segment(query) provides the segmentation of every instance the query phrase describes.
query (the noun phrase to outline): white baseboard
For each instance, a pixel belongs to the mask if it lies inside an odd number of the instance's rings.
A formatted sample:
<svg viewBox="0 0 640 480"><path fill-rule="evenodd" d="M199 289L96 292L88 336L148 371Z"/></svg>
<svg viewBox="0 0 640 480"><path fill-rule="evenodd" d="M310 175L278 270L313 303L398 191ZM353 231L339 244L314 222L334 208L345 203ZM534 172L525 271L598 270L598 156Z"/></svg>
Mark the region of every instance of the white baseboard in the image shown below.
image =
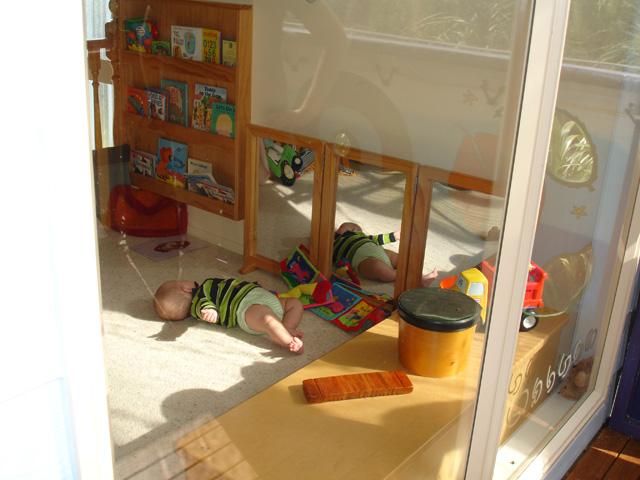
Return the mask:
<svg viewBox="0 0 640 480"><path fill-rule="evenodd" d="M234 221L218 215L196 208L188 207L188 229L189 233L203 240L231 251L239 254L243 254L243 237L244 221Z"/></svg>

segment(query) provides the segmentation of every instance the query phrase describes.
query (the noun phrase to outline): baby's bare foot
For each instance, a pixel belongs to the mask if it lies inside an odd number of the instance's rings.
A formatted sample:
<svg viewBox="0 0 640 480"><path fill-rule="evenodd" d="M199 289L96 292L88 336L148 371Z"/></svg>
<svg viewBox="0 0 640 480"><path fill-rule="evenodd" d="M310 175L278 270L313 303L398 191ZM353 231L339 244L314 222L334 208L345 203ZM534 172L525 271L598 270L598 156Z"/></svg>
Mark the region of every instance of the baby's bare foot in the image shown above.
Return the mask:
<svg viewBox="0 0 640 480"><path fill-rule="evenodd" d="M422 282L421 282L423 287L427 287L431 285L431 284L437 276L438 274L437 268L436 270L435 267L432 271L422 276Z"/></svg>
<svg viewBox="0 0 640 480"><path fill-rule="evenodd" d="M301 354L303 351L303 342L297 337L293 337L291 342L289 343L288 347L291 352L297 353Z"/></svg>

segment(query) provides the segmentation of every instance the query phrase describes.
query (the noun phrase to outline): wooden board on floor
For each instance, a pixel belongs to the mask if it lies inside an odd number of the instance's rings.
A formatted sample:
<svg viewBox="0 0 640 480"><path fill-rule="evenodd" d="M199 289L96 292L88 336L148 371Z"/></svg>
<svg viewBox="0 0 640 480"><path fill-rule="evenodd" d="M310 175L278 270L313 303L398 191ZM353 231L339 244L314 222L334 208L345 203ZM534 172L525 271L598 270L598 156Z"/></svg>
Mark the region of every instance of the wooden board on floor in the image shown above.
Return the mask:
<svg viewBox="0 0 640 480"><path fill-rule="evenodd" d="M629 440L625 435L608 428L603 428L594 440L565 477L565 480L598 480L603 479L614 463Z"/></svg>
<svg viewBox="0 0 640 480"><path fill-rule="evenodd" d="M607 480L615 480L620 479L635 480L640 479L640 441L634 440L629 440L622 451L609 470L604 478Z"/></svg>

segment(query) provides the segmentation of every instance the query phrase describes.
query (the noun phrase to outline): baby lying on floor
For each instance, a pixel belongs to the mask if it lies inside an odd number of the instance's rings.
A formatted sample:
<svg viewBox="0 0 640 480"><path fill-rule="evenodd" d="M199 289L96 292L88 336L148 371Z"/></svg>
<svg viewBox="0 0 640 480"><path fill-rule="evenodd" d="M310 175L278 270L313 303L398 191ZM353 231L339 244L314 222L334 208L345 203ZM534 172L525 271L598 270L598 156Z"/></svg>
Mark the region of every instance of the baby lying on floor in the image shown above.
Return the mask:
<svg viewBox="0 0 640 480"><path fill-rule="evenodd" d="M157 290L154 297L154 307L156 312L163 320L176 321L191 317L230 328L237 326L242 330L253 335L267 334L273 342L293 352L303 353L302 333L298 328L303 312L302 303L296 298L279 299L277 296L254 283L232 278L208 278L200 286L196 281L184 280L174 280L163 283Z"/></svg>

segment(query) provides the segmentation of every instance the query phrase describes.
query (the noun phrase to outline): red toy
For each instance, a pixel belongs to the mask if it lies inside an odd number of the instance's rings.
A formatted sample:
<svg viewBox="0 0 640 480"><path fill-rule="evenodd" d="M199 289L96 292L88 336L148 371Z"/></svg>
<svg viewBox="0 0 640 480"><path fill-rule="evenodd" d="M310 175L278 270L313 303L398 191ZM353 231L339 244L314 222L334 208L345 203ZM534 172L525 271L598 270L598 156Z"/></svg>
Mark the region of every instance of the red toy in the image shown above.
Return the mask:
<svg viewBox="0 0 640 480"><path fill-rule="evenodd" d="M546 272L534 262L530 260L529 270L523 305L520 327L520 331L528 331L532 329L537 325L538 321L535 310L544 307L543 298L543 293L544 283L548 276ZM486 260L481 262L480 269L485 276L488 282L488 290L491 291L494 275L495 277L495 266Z"/></svg>

